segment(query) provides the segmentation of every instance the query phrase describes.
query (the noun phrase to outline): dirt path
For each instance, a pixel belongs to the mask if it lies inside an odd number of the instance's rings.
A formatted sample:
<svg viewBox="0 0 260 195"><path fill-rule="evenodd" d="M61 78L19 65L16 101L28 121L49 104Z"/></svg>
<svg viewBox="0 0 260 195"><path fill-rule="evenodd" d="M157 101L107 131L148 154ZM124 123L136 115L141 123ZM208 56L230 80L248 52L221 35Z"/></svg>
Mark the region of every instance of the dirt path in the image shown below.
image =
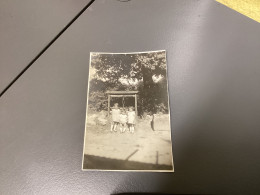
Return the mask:
<svg viewBox="0 0 260 195"><path fill-rule="evenodd" d="M170 139L170 130L152 131L147 122L142 122L137 125L136 130L134 134L131 134L128 130L124 133L120 133L119 128L117 132L110 132L110 128L109 124L105 126L94 126L88 125L87 127L85 145L85 154L90 155L115 159L133 161L146 163L162 165L172 165L171 147L172 147Z"/></svg>

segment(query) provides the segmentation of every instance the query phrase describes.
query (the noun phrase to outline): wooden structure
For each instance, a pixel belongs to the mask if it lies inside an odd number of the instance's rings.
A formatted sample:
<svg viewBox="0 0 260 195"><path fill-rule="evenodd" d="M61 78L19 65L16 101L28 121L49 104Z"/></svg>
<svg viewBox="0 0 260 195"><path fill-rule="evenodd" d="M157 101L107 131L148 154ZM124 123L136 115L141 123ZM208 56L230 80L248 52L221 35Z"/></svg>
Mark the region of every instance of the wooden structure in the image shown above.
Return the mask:
<svg viewBox="0 0 260 195"><path fill-rule="evenodd" d="M108 91L106 92L108 95L108 115L110 115L110 102L112 97L122 97L120 98L129 97L134 97L135 99L135 107L136 117L138 113L137 112L137 97L138 91Z"/></svg>

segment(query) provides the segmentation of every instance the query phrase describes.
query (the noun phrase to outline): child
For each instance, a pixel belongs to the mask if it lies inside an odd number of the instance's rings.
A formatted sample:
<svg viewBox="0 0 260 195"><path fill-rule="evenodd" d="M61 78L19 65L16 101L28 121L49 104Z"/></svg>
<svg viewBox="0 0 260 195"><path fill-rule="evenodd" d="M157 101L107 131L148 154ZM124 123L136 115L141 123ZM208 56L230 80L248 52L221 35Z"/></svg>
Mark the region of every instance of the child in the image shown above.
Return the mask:
<svg viewBox="0 0 260 195"><path fill-rule="evenodd" d="M120 118L120 129L121 133L125 132L127 124L127 114L125 110L121 108L120 111L121 111Z"/></svg>
<svg viewBox="0 0 260 195"><path fill-rule="evenodd" d="M113 108L112 109L112 119L111 128L111 132L116 131L117 131L116 129L118 124L119 124L120 113L120 109L118 107L118 103L115 103Z"/></svg>
<svg viewBox="0 0 260 195"><path fill-rule="evenodd" d="M135 114L136 116L134 109L133 111L133 107L130 107L128 112L128 116L127 119L128 117L128 122L130 133L134 133L135 129L134 124L135 126Z"/></svg>

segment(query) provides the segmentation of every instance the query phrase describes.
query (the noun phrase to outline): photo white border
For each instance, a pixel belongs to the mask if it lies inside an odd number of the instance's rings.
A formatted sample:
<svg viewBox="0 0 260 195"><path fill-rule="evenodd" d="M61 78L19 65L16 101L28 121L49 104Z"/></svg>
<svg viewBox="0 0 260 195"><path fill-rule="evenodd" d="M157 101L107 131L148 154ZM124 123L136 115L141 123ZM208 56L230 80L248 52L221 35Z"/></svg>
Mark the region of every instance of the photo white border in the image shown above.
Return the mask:
<svg viewBox="0 0 260 195"><path fill-rule="evenodd" d="M89 63L89 71L88 82L87 99L86 104L85 121L84 140L83 149L82 162L82 166L81 170L84 171L88 171L93 172L91 171L106 172L163 172L167 173L166 172L174 173L174 165L173 156L172 145L173 147L172 138L172 133L171 118L171 114L170 101L169 94L168 69L168 65L167 54L166 50L154 50L152 51L132 52L120 53L100 52L90 52ZM166 62L166 66L167 86L168 103L169 117L170 131L171 147L171 152L172 166L172 170L157 170L153 169L149 170L124 170L116 169L118 170L100 169L85 169L83 168L84 164L84 153L86 141L87 120L88 105L89 97L89 82L90 76L91 60L92 54L134 54L149 53L162 52L164 51L165 53Z"/></svg>

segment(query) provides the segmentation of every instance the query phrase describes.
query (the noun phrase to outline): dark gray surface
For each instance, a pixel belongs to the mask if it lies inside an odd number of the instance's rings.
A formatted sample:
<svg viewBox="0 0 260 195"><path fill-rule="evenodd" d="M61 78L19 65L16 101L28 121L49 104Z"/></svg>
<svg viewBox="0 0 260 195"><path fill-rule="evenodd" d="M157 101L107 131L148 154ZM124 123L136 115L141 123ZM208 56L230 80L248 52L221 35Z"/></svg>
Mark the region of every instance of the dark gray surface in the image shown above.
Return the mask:
<svg viewBox="0 0 260 195"><path fill-rule="evenodd" d="M1 0L0 3L0 93L4 90L7 85L20 73L41 50L67 25L67 23L91 0L22 0L24 1L17 0Z"/></svg>
<svg viewBox="0 0 260 195"><path fill-rule="evenodd" d="M117 1L100 1L95 2L46 52L7 92L0 100L0 193L5 194L107 194L125 192L207 193L247 194L260 192L259 180L260 164L259 150L260 146L260 107L259 103L260 63L260 24L253 21L213 1L199 1L195 0L185 1L131 1L124 3ZM124 52L158 50L167 49L171 112L175 173L128 173L106 172L82 172L81 168L87 87L89 55L89 51Z"/></svg>

